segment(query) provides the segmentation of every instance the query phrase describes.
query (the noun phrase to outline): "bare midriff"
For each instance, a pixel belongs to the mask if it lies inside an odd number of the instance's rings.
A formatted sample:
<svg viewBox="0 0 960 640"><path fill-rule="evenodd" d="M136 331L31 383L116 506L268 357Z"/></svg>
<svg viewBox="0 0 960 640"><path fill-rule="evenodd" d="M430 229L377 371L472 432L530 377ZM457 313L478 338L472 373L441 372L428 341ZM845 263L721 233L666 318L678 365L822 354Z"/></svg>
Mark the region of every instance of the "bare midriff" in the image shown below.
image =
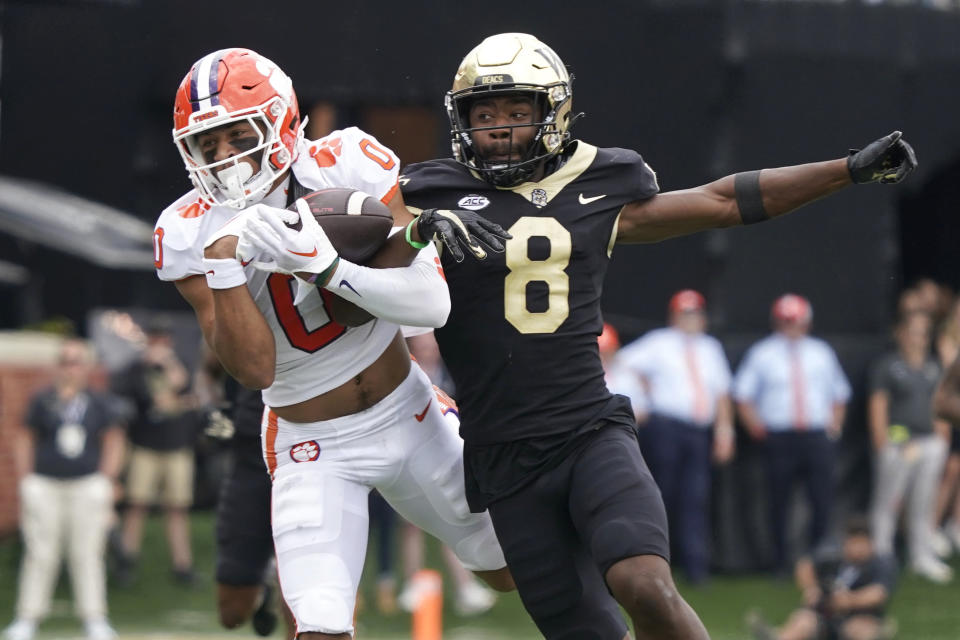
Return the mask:
<svg viewBox="0 0 960 640"><path fill-rule="evenodd" d="M296 423L305 423L330 420L357 413L370 408L387 396L405 380L409 372L411 364L410 355L399 331L386 349L372 364L346 382L335 388L322 394L296 404L280 407L271 407L272 411L282 419Z"/></svg>

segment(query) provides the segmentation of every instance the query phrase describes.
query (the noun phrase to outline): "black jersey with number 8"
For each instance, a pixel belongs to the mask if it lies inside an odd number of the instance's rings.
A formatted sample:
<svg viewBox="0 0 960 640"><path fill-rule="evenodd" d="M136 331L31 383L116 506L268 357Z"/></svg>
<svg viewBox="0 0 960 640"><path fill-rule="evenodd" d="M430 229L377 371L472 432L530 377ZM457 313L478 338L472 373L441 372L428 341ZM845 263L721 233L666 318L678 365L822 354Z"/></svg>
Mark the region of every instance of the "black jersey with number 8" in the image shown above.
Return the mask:
<svg viewBox="0 0 960 640"><path fill-rule="evenodd" d="M453 160L437 160L411 165L399 180L406 203L413 208L463 208L475 210L509 231L513 237L502 254L489 253L485 260L466 259L460 264L443 255L443 265L451 291L452 311L446 325L436 332L443 357L455 381L462 418L461 432L468 445L488 445L573 432L604 418L616 404L605 385L596 339L602 328L600 309L602 286L616 234L616 222L623 204L652 197L658 190L655 174L636 152L616 148L600 149L578 141L562 165L540 182L528 182L509 189L493 187Z"/></svg>

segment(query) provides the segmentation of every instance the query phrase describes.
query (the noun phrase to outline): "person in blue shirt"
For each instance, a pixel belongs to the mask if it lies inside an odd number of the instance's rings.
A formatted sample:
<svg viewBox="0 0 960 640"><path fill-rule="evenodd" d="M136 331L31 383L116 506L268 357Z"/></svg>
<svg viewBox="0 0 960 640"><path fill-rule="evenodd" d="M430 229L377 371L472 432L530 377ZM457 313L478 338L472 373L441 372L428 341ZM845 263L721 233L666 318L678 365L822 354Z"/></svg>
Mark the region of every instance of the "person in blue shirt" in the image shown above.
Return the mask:
<svg viewBox="0 0 960 640"><path fill-rule="evenodd" d="M731 376L729 365L719 340L705 333L707 322L705 298L698 291L687 289L676 292L669 301L669 326L651 331L621 350L619 358L632 373L643 382L649 414L641 424L641 449L663 496L680 561L690 582L698 585L706 580L709 569L711 462L727 463L733 455L734 437L729 389Z"/></svg>
<svg viewBox="0 0 960 640"><path fill-rule="evenodd" d="M851 389L834 351L826 342L809 335L814 312L808 300L796 294L786 294L777 299L772 309L773 334L755 344L748 350L735 376L733 394L739 417L750 436L762 446L764 453L770 532L774 551L773 570L781 574L789 573L790 564L787 529L792 493L796 482L801 482L810 501L811 515L807 549L815 548L826 534L833 505L834 481L834 441L839 438Z"/></svg>

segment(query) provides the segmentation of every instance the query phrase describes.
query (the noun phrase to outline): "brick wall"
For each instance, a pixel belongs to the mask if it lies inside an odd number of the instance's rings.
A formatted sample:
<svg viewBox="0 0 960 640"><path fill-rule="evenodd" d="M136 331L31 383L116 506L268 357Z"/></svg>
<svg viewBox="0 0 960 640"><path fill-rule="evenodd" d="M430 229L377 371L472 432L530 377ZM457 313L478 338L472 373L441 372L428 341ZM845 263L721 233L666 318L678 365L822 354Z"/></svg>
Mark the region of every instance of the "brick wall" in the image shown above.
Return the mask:
<svg viewBox="0 0 960 640"><path fill-rule="evenodd" d="M48 364L44 366L0 365L0 467L3 471L0 475L0 536L9 535L16 531L18 524L17 478L15 472L12 444L16 431L22 427L22 419L32 394L38 389L50 382L54 368Z"/></svg>

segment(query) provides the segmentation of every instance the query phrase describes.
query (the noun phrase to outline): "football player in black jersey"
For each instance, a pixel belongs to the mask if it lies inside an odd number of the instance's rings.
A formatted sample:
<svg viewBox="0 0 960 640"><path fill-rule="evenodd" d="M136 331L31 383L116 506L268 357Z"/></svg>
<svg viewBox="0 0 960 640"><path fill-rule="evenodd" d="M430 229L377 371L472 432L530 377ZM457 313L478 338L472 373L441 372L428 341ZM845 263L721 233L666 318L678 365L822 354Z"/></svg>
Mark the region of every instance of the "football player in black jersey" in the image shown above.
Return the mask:
<svg viewBox="0 0 960 640"><path fill-rule="evenodd" d="M435 333L459 393L469 501L474 511L488 508L526 609L547 638L621 640L628 632L616 602L629 612L638 638L694 640L709 637L703 625L677 592L669 571L666 520L660 495L638 450L629 401L607 391L597 349L602 283L614 242L651 242L708 229L758 222L783 214L856 182L898 182L917 165L912 149L894 132L844 159L737 174L688 190L659 193L655 174L634 150L597 147L572 138L571 82L563 63L549 47L530 35L511 33L489 37L465 56L446 99L455 158L411 165L399 181L407 205L421 209L470 209L510 231L505 252L461 262L442 257L453 305L448 323Z"/></svg>
<svg viewBox="0 0 960 640"><path fill-rule="evenodd" d="M245 388L228 376L225 385L230 404L229 416L234 428L230 443L232 454L232 466L221 487L216 514L216 559L217 607L221 624L228 629L236 628L250 620L258 636L270 636L277 624L276 603L278 599L286 626L286 638L295 638L296 623L282 598L274 598L273 590L276 580L265 573L277 571L273 565L274 550L271 526L271 488L270 477L263 458L260 433L263 404L260 392Z"/></svg>

